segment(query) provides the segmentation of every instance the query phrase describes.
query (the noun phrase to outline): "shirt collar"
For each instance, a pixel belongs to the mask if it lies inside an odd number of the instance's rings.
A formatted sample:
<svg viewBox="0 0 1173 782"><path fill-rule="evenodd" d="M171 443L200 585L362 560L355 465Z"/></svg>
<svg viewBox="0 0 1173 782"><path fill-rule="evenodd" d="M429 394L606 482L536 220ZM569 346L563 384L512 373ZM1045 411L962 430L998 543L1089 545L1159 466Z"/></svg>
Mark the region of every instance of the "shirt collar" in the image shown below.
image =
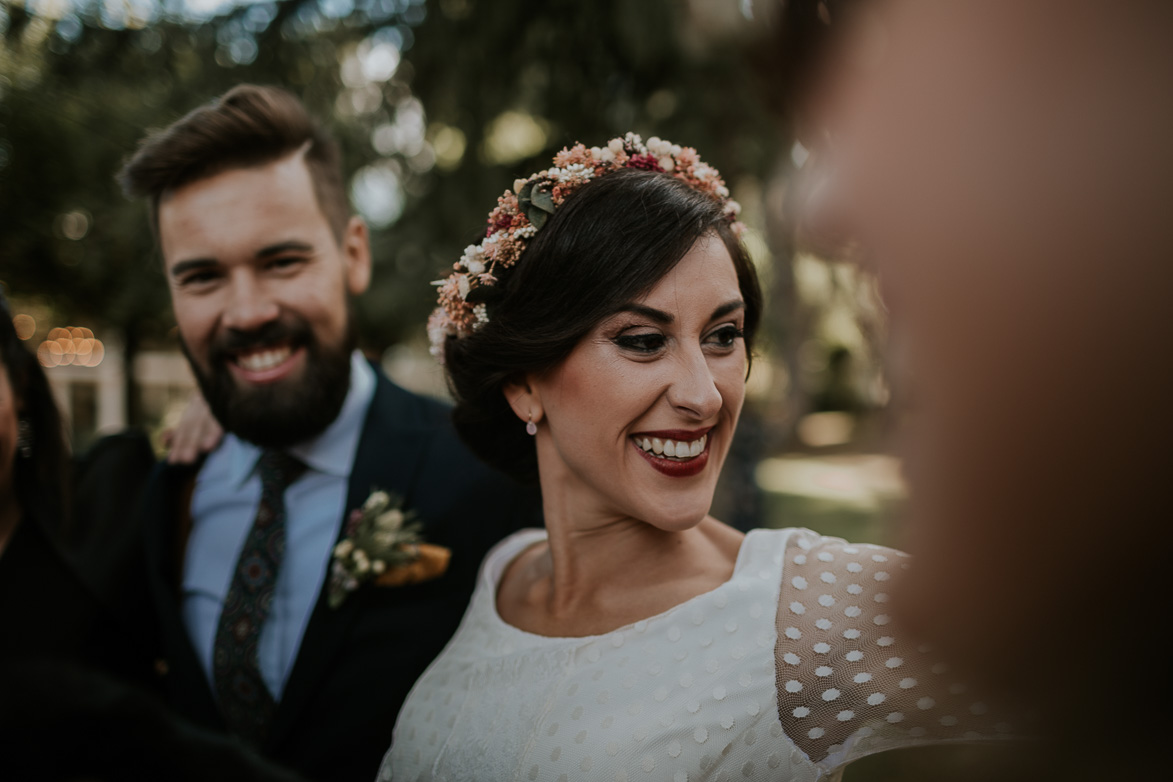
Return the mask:
<svg viewBox="0 0 1173 782"><path fill-rule="evenodd" d="M350 386L338 416L320 435L286 449L289 453L297 457L311 469L325 474L343 477L350 475L366 415L374 395L376 380L374 371L358 350L351 354ZM232 485L241 486L250 478L263 449L228 433L222 447L228 450L228 478Z"/></svg>

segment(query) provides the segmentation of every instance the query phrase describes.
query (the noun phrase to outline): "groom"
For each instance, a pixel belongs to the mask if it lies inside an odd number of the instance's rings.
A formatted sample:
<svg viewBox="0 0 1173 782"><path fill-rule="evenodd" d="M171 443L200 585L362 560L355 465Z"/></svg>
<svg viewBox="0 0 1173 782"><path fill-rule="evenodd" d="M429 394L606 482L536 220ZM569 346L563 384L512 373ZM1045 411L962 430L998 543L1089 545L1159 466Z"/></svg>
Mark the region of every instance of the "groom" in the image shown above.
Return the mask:
<svg viewBox="0 0 1173 782"><path fill-rule="evenodd" d="M336 146L295 97L279 89L241 85L147 138L119 175L127 194L148 199L184 352L210 407L228 434L198 466L157 468L145 493L144 508L149 585L161 649L156 667L168 704L198 724L230 732L312 779L370 781L389 743L397 712L412 684L453 633L471 594L479 562L492 543L519 526L540 524L535 496L484 468L456 439L445 407L399 388L358 353L350 300L368 287L371 262L366 225L350 213ZM384 560L368 538L365 565L349 549L351 515L377 492L386 492L417 517L430 559L410 565ZM332 585L332 570L346 569ZM452 552L445 572L443 548Z"/></svg>

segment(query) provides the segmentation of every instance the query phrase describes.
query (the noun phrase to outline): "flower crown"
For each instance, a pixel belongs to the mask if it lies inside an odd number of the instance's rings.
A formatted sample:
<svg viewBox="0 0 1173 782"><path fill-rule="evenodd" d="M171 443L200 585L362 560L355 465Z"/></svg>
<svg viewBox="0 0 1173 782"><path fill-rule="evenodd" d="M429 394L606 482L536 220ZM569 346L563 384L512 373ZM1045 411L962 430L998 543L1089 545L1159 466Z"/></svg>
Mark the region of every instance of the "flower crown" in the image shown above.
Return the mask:
<svg viewBox="0 0 1173 782"><path fill-rule="evenodd" d="M740 234L745 228L737 219L742 207L730 197L729 191L716 169L701 161L695 149L681 146L653 137L644 143L639 135L628 133L624 137L612 139L605 147L587 147L580 143L564 149L554 157L554 166L524 179L516 179L512 191L506 190L489 216L485 238L479 244L468 246L448 277L431 283L439 288L438 305L427 322L432 355L442 361L444 342L450 336L461 338L470 335L489 321L486 304L494 296L501 273L516 264L530 240L572 193L591 180L624 168L629 168L668 173L719 202L735 233Z"/></svg>

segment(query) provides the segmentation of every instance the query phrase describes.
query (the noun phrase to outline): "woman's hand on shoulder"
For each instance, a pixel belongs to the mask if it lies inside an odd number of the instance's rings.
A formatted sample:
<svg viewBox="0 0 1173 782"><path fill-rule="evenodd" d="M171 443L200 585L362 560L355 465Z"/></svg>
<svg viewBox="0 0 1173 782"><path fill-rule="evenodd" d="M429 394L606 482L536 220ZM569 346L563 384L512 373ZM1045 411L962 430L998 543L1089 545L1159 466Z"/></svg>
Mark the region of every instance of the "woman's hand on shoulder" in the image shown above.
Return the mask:
<svg viewBox="0 0 1173 782"><path fill-rule="evenodd" d="M169 464L192 464L202 456L212 451L219 445L224 433L223 429L211 412L204 397L197 391L193 393L176 426L163 432L163 444L168 449L167 460Z"/></svg>

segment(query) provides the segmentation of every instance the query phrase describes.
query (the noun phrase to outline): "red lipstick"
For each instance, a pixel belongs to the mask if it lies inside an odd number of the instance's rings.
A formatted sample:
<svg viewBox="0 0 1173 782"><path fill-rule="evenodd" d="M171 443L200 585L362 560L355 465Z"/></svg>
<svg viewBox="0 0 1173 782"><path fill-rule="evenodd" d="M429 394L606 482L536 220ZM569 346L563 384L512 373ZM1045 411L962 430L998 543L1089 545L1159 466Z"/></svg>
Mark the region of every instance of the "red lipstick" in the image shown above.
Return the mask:
<svg viewBox="0 0 1173 782"><path fill-rule="evenodd" d="M708 438L701 453L688 459L679 461L659 456L654 453L646 451L638 444L637 440L650 439L673 440L677 442L692 442L710 433L714 427L689 431L683 430L664 430L653 432L643 432L632 435L630 439L632 446L652 467L662 474L672 477L692 477L702 472L707 465L712 439Z"/></svg>

